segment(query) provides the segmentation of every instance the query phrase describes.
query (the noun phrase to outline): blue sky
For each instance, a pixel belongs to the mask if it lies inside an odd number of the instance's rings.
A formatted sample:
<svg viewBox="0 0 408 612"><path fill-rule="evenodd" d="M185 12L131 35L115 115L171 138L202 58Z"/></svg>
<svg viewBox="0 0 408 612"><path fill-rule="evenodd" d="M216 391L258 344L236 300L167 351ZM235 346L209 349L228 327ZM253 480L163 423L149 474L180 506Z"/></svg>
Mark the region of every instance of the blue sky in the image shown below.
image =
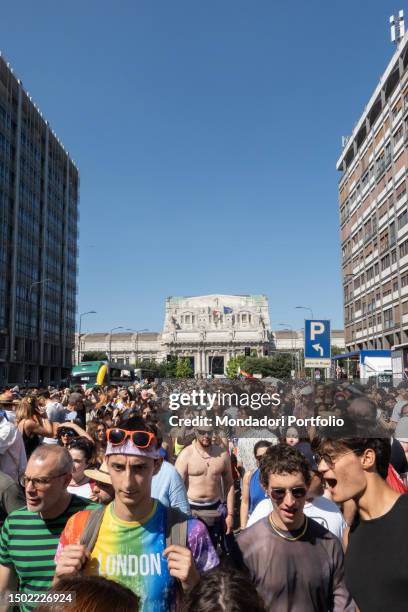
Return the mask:
<svg viewBox="0 0 408 612"><path fill-rule="evenodd" d="M298 304L312 307L315 317L330 318L335 328L343 325L340 271L336 159L340 154L341 136L350 133L393 53L388 24L389 15L408 6L384 0L279 1L275 0L143 1L73 0L68 4L14 0L2 6L0 25L0 48L81 170L79 312L98 311L82 320L84 331L100 331L118 326L161 330L166 296L217 293L265 293L269 298L272 327L281 321L300 328L305 313L294 308Z"/></svg>

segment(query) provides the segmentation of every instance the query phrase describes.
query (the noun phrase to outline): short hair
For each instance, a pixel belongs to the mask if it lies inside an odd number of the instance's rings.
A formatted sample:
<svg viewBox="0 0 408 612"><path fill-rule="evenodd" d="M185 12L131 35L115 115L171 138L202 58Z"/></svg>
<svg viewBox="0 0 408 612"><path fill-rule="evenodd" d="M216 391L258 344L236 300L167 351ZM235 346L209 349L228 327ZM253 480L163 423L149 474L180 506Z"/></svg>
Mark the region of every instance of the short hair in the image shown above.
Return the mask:
<svg viewBox="0 0 408 612"><path fill-rule="evenodd" d="M199 582L187 595L183 608L184 612L240 612L244 610L249 610L252 612L264 612L265 608L264 604L254 585L244 573L226 567L222 568L217 567L203 574Z"/></svg>
<svg viewBox="0 0 408 612"><path fill-rule="evenodd" d="M262 457L260 461L260 480L265 489L269 486L269 478L271 474L288 474L301 473L307 486L309 486L311 479L311 466L302 453L293 447L282 443L275 446L271 446Z"/></svg>
<svg viewBox="0 0 408 612"><path fill-rule="evenodd" d="M68 450L78 450L83 452L85 458L88 464L90 462L93 456L94 452L94 445L87 437L82 436L74 439L70 442L68 446Z"/></svg>
<svg viewBox="0 0 408 612"><path fill-rule="evenodd" d="M115 581L107 579L101 576L75 576L71 577L64 577L58 582L58 586L49 591L50 595L57 593L75 593L75 601L64 604L60 599L55 602L40 605L37 609L37 612L99 612L101 610L109 610L109 612L127 612L131 610L135 612L139 612L139 608L140 601L136 594L128 588Z"/></svg>
<svg viewBox="0 0 408 612"><path fill-rule="evenodd" d="M341 452L348 450L353 451L357 456L361 456L365 450L370 449L374 451L375 455L375 468L378 474L384 479L387 477L391 454L391 442L389 437L352 437L334 438L326 437L319 440L314 444L319 450L324 452L330 450Z"/></svg>
<svg viewBox="0 0 408 612"><path fill-rule="evenodd" d="M107 387L107 392L113 390L117 390L118 388L118 386L114 384L112 384Z"/></svg>
<svg viewBox="0 0 408 612"><path fill-rule="evenodd" d="M256 457L258 449L263 448L268 448L272 446L272 444L270 441L266 440L259 440L255 445L253 450L254 452L254 456Z"/></svg>
<svg viewBox="0 0 408 612"><path fill-rule="evenodd" d="M73 467L73 461L71 456L67 449L58 445L51 444L47 445L41 445L36 448L31 455L29 460L45 461L48 457L52 457L54 466L63 473L72 473Z"/></svg>

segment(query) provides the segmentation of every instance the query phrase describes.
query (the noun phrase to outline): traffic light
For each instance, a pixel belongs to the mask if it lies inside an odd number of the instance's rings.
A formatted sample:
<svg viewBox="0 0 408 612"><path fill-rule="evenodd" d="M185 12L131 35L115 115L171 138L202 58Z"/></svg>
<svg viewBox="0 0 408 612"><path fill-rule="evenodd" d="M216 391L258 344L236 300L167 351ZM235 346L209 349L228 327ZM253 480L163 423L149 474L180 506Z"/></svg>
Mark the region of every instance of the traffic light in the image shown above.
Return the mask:
<svg viewBox="0 0 408 612"><path fill-rule="evenodd" d="M172 360L172 355L168 354L166 358L168 363L169 362Z"/></svg>
<svg viewBox="0 0 408 612"><path fill-rule="evenodd" d="M244 355L247 357L249 357L251 353L251 351L250 347L245 347L244 351Z"/></svg>

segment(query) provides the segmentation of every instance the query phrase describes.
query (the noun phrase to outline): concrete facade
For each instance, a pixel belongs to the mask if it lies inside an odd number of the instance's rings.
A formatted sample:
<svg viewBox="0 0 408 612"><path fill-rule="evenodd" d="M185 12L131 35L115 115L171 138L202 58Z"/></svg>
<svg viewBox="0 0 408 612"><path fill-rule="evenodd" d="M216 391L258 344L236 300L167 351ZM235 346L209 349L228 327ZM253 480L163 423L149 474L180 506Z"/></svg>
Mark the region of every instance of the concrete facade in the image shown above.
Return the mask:
<svg viewBox="0 0 408 612"><path fill-rule="evenodd" d="M346 345L348 350L373 349L389 349L396 346L408 346L408 222L407 191L408 93L408 33L400 43L352 132L351 136L343 140L344 145L336 168L342 173L339 182L339 198L341 237L344 310Z"/></svg>

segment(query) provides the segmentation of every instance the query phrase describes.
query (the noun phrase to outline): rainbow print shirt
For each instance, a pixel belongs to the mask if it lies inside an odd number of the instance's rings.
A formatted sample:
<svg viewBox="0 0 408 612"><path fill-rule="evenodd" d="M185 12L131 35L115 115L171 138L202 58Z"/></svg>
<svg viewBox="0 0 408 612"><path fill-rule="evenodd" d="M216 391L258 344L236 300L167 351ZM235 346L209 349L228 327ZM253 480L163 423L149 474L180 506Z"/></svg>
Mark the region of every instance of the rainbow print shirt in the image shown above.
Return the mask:
<svg viewBox="0 0 408 612"><path fill-rule="evenodd" d="M156 500L151 513L140 522L129 522L119 519L114 512L114 502L108 505L104 514L97 541L84 571L84 575L99 575L118 582L129 588L139 596L143 612L158 612L172 610L176 607L176 583L174 578L170 576L166 558L162 555L166 545L166 507ZM187 544L192 553L197 568L200 573L215 567L219 561L204 523L195 519L188 519ZM61 536L56 556L57 562L62 549L69 544L78 544L90 512L85 510L76 514L69 519Z"/></svg>

